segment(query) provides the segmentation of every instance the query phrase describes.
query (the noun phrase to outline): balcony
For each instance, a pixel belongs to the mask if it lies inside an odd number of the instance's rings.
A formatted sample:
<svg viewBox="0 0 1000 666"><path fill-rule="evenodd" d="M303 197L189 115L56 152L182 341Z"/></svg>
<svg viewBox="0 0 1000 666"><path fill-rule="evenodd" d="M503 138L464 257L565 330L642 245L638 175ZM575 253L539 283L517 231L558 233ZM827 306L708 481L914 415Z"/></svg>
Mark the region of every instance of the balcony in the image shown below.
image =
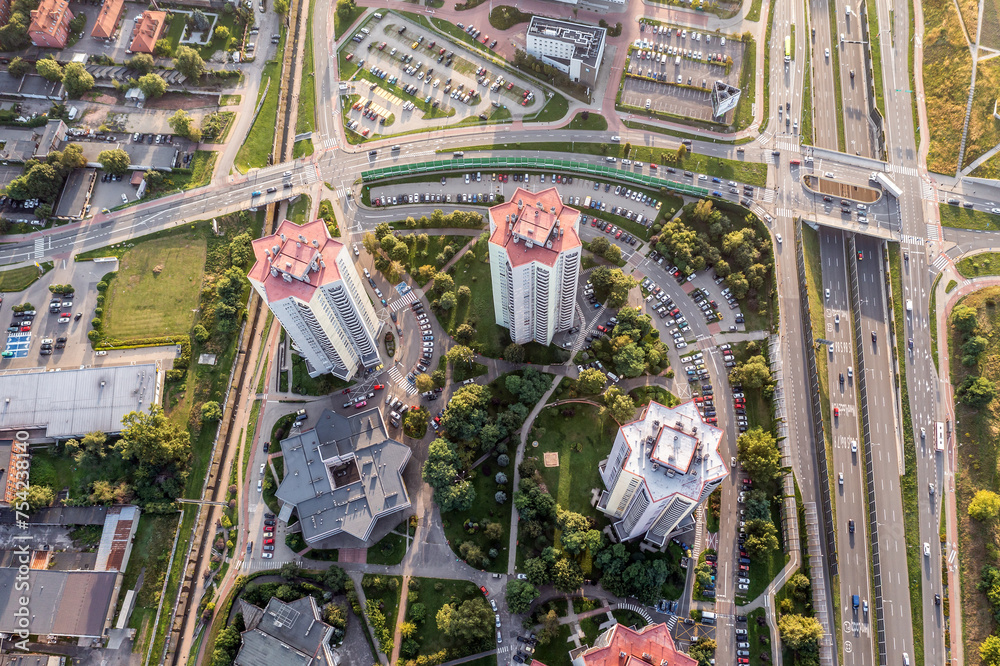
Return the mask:
<svg viewBox="0 0 1000 666"><path fill-rule="evenodd" d="M596 506L597 509L602 512L607 513L607 504L609 500L611 495L609 491L605 490L604 492L603 490Z"/></svg>

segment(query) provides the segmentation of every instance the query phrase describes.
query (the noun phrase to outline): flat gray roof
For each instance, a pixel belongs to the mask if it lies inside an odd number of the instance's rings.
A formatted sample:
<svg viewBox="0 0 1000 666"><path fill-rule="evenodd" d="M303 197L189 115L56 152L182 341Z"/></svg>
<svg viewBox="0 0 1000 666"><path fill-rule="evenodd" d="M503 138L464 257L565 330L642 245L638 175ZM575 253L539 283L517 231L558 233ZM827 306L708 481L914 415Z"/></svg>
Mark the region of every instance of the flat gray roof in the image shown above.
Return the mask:
<svg viewBox="0 0 1000 666"><path fill-rule="evenodd" d="M527 31L528 35L540 38L558 41L573 45L574 49L574 58L580 60L593 67L599 65L597 58L606 35L606 30L599 26L585 24L534 15L531 19Z"/></svg>
<svg viewBox="0 0 1000 666"><path fill-rule="evenodd" d="M28 574L28 583L30 591L30 623L28 628L31 634L82 637L100 637L103 633L114 593L118 572L30 570ZM14 633L17 629L15 613L19 608L19 597L24 595L15 590L18 568L0 568L0 633Z"/></svg>
<svg viewBox="0 0 1000 666"><path fill-rule="evenodd" d="M82 169L73 169L67 179L55 213L59 217L82 217L87 203L92 183L96 181L97 170L93 168L84 168Z"/></svg>
<svg viewBox="0 0 1000 666"><path fill-rule="evenodd" d="M151 145L145 144L96 142L91 141L78 143L82 147L83 154L89 165L97 166L99 162L99 154L105 150L121 149L130 155L130 167L141 170L156 169L162 170L172 169L178 150L174 145Z"/></svg>
<svg viewBox="0 0 1000 666"><path fill-rule="evenodd" d="M47 437L55 439L78 437L96 431L111 433L121 432L121 419L131 411L147 411L150 405L157 402L157 367L153 363L144 365L110 366L58 371L41 371L0 375L0 430L13 430L32 427L44 428Z"/></svg>
<svg viewBox="0 0 1000 666"><path fill-rule="evenodd" d="M309 666L328 663L326 643L333 629L323 621L318 605L313 597L307 596L288 604L272 597L263 611L241 600L247 629L242 635L242 646L234 662L236 666Z"/></svg>

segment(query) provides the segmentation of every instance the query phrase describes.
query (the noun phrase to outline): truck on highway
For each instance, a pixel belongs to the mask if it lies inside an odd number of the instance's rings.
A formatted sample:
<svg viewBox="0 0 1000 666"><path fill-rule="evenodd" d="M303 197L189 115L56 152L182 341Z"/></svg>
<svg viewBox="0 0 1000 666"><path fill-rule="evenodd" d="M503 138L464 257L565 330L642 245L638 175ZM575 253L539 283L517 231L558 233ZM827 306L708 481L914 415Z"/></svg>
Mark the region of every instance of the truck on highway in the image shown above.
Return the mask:
<svg viewBox="0 0 1000 666"><path fill-rule="evenodd" d="M884 189L887 192L898 199L902 194L902 190L883 172L872 172L870 176L870 180L879 183Z"/></svg>

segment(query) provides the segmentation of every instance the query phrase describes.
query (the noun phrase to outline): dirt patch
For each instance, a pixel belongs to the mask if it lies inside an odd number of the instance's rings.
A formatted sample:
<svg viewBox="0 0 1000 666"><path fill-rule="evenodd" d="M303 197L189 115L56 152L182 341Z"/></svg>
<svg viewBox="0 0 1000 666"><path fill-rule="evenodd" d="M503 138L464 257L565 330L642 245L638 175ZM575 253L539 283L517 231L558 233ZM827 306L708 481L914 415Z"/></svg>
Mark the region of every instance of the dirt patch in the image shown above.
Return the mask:
<svg viewBox="0 0 1000 666"><path fill-rule="evenodd" d="M854 185L825 178L808 175L803 176L803 182L809 190L836 197L866 203L876 202L882 194L878 191L868 187Z"/></svg>
<svg viewBox="0 0 1000 666"><path fill-rule="evenodd" d="M559 467L559 453L554 451L544 452L544 467Z"/></svg>
<svg viewBox="0 0 1000 666"><path fill-rule="evenodd" d="M145 101L145 108L151 109L166 110L205 108L213 108L217 107L218 95L194 95L182 93L167 93L160 97Z"/></svg>
<svg viewBox="0 0 1000 666"><path fill-rule="evenodd" d="M120 104L120 100L117 96L101 92L94 92L89 97L89 101L91 101L99 104L114 105Z"/></svg>

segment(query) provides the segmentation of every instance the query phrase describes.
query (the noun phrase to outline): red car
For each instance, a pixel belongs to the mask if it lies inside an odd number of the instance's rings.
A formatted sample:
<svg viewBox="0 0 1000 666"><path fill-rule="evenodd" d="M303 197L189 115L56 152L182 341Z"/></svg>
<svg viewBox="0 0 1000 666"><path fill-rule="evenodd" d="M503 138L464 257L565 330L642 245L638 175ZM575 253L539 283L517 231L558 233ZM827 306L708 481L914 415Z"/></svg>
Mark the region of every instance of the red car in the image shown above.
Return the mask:
<svg viewBox="0 0 1000 666"><path fill-rule="evenodd" d="M607 332L607 331L606 327L602 325L598 325L597 328L597 330L603 333Z"/></svg>
<svg viewBox="0 0 1000 666"><path fill-rule="evenodd" d="M650 163L650 169L655 171L658 168L656 164L654 163Z"/></svg>
<svg viewBox="0 0 1000 666"><path fill-rule="evenodd" d="M264 545L273 545L274 543L274 539L272 538L266 538L264 541Z"/></svg>
<svg viewBox="0 0 1000 666"><path fill-rule="evenodd" d="M373 386L373 390L380 390L384 389L384 385L380 384L376 384Z"/></svg>
<svg viewBox="0 0 1000 666"><path fill-rule="evenodd" d="M834 415L835 417L839 417L839 408L835 407L834 410Z"/></svg>
<svg viewBox="0 0 1000 666"><path fill-rule="evenodd" d="M511 82L512 83L508 83L507 88L509 90L511 90L512 89L514 84Z"/></svg>
<svg viewBox="0 0 1000 666"><path fill-rule="evenodd" d="M597 222L596 218L592 218L590 223L592 227L596 227L597 226Z"/></svg>
<svg viewBox="0 0 1000 666"><path fill-rule="evenodd" d="M25 326L22 326L20 329L21 332L30 332L31 328L30 324Z"/></svg>
<svg viewBox="0 0 1000 666"><path fill-rule="evenodd" d="M487 596L489 594L485 586L480 586L480 589L483 594Z"/></svg>
<svg viewBox="0 0 1000 666"><path fill-rule="evenodd" d="M350 388L345 388L342 392L342 394L347 394L350 392Z"/></svg>

